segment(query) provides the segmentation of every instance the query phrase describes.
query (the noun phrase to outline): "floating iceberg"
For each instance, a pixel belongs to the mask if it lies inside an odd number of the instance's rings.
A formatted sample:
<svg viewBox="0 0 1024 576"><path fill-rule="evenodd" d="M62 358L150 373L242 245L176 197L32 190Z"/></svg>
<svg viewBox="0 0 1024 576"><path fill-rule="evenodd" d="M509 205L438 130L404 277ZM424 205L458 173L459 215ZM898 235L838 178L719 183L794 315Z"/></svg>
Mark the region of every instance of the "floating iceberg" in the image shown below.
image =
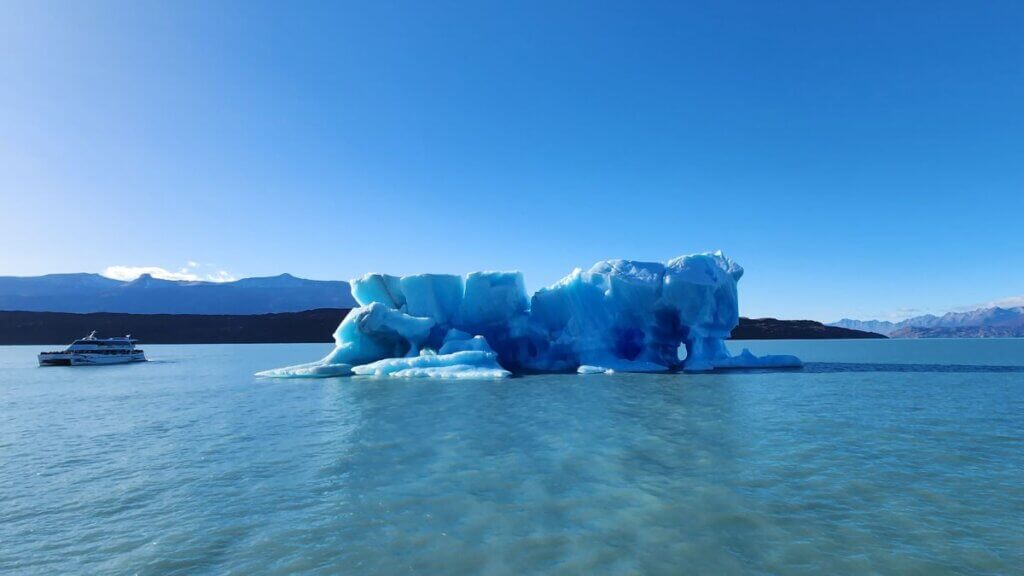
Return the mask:
<svg viewBox="0 0 1024 576"><path fill-rule="evenodd" d="M520 272L476 272L465 276L428 274L400 277L371 273L351 282L352 295L360 306L349 313L334 333L336 348L321 361L257 373L266 377L323 377L357 375L387 377L504 378L514 373L553 372L603 373L626 372L707 371L716 369L800 367L802 362L794 356L755 356L746 350L736 357L729 354L724 342L738 322L737 283L744 269L718 252L684 256L662 263L610 260L595 264L586 272L578 268L560 281L528 298Z"/></svg>

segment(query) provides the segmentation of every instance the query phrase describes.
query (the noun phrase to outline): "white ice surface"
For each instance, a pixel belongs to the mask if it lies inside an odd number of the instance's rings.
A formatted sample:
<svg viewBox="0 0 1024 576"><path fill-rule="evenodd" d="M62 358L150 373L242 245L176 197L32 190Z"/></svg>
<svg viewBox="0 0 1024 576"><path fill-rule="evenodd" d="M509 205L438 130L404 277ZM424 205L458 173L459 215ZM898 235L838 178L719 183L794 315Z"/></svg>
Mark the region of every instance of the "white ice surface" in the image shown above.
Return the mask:
<svg viewBox="0 0 1024 576"><path fill-rule="evenodd" d="M352 375L352 366L348 364L331 364L320 361L316 362L258 372L255 375L259 377L274 378L316 378L339 377L348 376Z"/></svg>
<svg viewBox="0 0 1024 576"><path fill-rule="evenodd" d="M353 368L352 372L357 375L381 377L424 377L447 378L503 378L512 375L498 364L496 353L488 351L467 350L445 354L424 354L414 357L385 359Z"/></svg>

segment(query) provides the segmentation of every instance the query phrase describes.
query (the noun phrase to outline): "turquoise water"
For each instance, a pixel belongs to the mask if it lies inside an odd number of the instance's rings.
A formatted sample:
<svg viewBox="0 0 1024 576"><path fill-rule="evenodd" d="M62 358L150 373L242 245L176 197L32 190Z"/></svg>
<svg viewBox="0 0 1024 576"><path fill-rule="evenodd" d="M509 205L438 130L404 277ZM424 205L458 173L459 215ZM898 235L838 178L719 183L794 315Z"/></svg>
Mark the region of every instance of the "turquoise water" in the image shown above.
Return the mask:
<svg viewBox="0 0 1024 576"><path fill-rule="evenodd" d="M392 574L403 573L730 574L753 573L1021 574L1024 553L1024 340L747 343L757 351L790 350L813 362L801 371L691 375L537 376L494 382L338 380L258 381L252 372L320 357L330 345L146 346L151 363L114 367L36 368L36 347L0 347L0 573L183 574Z"/></svg>

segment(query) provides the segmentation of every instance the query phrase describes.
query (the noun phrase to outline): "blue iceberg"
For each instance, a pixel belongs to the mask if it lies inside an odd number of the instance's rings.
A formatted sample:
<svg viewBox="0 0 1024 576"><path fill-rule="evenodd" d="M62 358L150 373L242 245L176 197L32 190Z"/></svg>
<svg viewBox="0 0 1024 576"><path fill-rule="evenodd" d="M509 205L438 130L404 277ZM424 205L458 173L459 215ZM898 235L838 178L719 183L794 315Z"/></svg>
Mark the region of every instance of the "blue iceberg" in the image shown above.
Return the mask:
<svg viewBox="0 0 1024 576"><path fill-rule="evenodd" d="M682 256L663 263L611 260L597 263L587 271L578 268L558 282L528 297L520 272L475 272L466 276L429 274L400 277L371 273L351 282L352 295L359 305L348 314L334 333L335 349L318 362L260 372L263 377L322 377L347 376L467 378L503 378L515 374L550 372L576 372L586 374L625 372L711 371L717 369L801 367L801 361L793 356L755 356L748 351L732 357L723 343L738 322L737 284L744 270L720 252Z"/></svg>

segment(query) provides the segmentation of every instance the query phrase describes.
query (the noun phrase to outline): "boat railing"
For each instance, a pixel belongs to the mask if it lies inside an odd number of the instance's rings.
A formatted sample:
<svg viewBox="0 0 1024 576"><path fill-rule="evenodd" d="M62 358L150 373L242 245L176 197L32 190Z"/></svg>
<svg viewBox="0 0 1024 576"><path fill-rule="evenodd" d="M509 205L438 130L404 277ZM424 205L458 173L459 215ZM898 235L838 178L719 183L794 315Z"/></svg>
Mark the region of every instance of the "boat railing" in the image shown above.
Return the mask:
<svg viewBox="0 0 1024 576"><path fill-rule="evenodd" d="M40 355L47 355L80 354L91 354L108 355L127 354L142 353L145 351L136 347L132 349L95 350L76 350L54 351L49 351L41 352Z"/></svg>

